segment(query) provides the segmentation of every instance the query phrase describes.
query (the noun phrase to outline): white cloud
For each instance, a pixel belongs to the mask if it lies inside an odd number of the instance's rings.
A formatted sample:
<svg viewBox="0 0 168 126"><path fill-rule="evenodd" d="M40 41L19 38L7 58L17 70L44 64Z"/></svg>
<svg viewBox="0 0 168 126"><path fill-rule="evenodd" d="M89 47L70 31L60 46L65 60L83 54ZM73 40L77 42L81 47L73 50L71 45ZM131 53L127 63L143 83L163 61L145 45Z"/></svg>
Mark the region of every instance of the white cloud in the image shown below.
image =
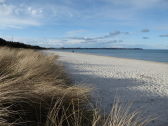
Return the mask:
<svg viewBox="0 0 168 126"><path fill-rule="evenodd" d="M68 6L63 4L57 5L56 3L52 4L49 2L48 2L44 5L43 3L37 2L32 2L29 4L25 3L24 1L19 3L12 3L11 1L5 2L5 0L0 0L0 28L11 27L9 28L14 28L28 26L34 26L42 24L47 22L48 24L49 22L56 23L58 20L58 22L61 20L67 20L67 18L71 18L73 17L80 16L79 12L76 10Z"/></svg>
<svg viewBox="0 0 168 126"><path fill-rule="evenodd" d="M3 3L7 0L0 0L0 3Z"/></svg>
<svg viewBox="0 0 168 126"><path fill-rule="evenodd" d="M68 3L66 3L70 0L60 3L54 2L53 4L49 2L46 2L45 4L38 2L33 1L32 4L28 4L24 3L24 1L20 3L15 3L5 2L5 0L0 0L0 3L3 2L3 4L0 4L0 19L4 20L9 19L6 24L6 22L4 21L0 21L1 25L0 26L3 27L10 27L14 28L26 26L34 26L42 24L46 22L49 23L49 22L54 23L63 23L59 21L63 21L74 20L77 22L79 21L77 20L84 21L79 23L85 23L89 20L91 23L98 22L99 19L112 19L121 21L120 24L124 22L129 21L136 22L137 16L137 6L140 6L140 8L144 6L148 6L155 5L161 1L164 1L162 0L110 0L100 0L112 3L107 5L103 5L97 8L88 8L81 9L77 7L76 2L72 0L72 2ZM68 33L66 33L70 36L74 34L74 35L79 33L82 31L73 31ZM133 6L131 7L127 7L129 6L123 7L119 5L126 5ZM120 8L116 7L112 4L118 5ZM97 4L95 0L92 4ZM128 23L131 24L133 23Z"/></svg>
<svg viewBox="0 0 168 126"><path fill-rule="evenodd" d="M36 17L39 16L39 17L43 15L43 10L41 8L35 9L37 8L28 7L27 10L29 14Z"/></svg>
<svg viewBox="0 0 168 126"><path fill-rule="evenodd" d="M15 6L3 4L0 4L0 15L2 20L2 16L7 16L12 15L15 8L13 7Z"/></svg>
<svg viewBox="0 0 168 126"><path fill-rule="evenodd" d="M28 19L23 19L15 17L5 17L1 19L0 22L0 29L9 28L15 28L19 29L25 26L39 26L40 24L40 23L34 20Z"/></svg>
<svg viewBox="0 0 168 126"><path fill-rule="evenodd" d="M16 5L4 3L2 4L0 4L0 29L7 28L21 28L27 26L39 26L42 22L39 20L42 14L42 10L38 8L36 9L37 8L27 7L25 4L24 6L20 4L18 5ZM2 0L1 1L2 3Z"/></svg>

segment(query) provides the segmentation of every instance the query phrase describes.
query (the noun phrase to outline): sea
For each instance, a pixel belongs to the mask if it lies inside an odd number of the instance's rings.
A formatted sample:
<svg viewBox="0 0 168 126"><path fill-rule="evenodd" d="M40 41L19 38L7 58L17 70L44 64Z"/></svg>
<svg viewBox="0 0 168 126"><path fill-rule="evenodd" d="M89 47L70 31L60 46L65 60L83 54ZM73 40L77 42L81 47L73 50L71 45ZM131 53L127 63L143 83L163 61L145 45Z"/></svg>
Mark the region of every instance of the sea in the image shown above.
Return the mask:
<svg viewBox="0 0 168 126"><path fill-rule="evenodd" d="M168 50L149 49L138 50L134 49L58 49L61 51L70 52L79 53L83 53L99 55L104 56L110 56L114 57L125 58L141 60L151 61L158 62L168 63ZM56 50L58 50L57 48Z"/></svg>

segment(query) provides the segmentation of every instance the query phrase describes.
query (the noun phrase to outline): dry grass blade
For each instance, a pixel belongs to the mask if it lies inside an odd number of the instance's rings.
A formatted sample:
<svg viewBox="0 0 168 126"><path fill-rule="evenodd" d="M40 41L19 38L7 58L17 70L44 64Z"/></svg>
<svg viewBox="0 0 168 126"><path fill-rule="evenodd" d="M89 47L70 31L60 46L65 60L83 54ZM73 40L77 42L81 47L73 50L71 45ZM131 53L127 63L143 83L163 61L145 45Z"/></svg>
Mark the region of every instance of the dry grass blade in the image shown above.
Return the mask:
<svg viewBox="0 0 168 126"><path fill-rule="evenodd" d="M93 121L93 125L91 126L145 126L149 124L149 122L150 122L155 119L155 118L151 116L143 118L142 115L141 110L132 110L132 104L125 104L121 103L119 99L115 99L114 103L113 104L111 112L105 117L100 117L100 111L96 110L94 116L95 117Z"/></svg>
<svg viewBox="0 0 168 126"><path fill-rule="evenodd" d="M56 61L57 57L55 56L47 56L39 52L33 50L17 49L4 48L0 48L0 126L13 125L23 126L26 125L39 125L41 126L46 124L47 119L47 115L52 107L53 111L49 113L53 113L55 106L58 102L62 107L61 109L62 113L58 115L60 120L65 120L65 117L67 110L66 106L69 106L69 104L73 99L75 105L77 100L81 100L80 105L81 108L87 105L85 98L89 97L88 92L90 91L85 88L72 86L69 80L65 74L63 67L59 65ZM64 97L63 102L60 102L59 98ZM74 108L70 107L68 111L72 111Z"/></svg>

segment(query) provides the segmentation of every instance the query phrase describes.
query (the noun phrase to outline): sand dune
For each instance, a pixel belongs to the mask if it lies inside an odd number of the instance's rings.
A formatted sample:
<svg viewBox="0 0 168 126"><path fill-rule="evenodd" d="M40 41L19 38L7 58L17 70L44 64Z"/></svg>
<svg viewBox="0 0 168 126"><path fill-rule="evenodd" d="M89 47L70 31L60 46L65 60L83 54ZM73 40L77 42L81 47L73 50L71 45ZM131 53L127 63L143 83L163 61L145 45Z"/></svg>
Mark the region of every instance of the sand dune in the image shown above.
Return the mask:
<svg viewBox="0 0 168 126"><path fill-rule="evenodd" d="M63 62L68 73L76 84L83 84L95 88L93 95L94 99L100 100L102 109L109 111L113 102L114 97L118 96L122 102L129 103L133 102L133 108L139 109L140 107L144 112L144 116L151 115L159 117L154 121L150 123L150 126L168 126L168 64L164 63L151 62L147 61L129 59L117 58L114 57L100 56L85 54L65 52L51 52L60 56L60 61Z"/></svg>

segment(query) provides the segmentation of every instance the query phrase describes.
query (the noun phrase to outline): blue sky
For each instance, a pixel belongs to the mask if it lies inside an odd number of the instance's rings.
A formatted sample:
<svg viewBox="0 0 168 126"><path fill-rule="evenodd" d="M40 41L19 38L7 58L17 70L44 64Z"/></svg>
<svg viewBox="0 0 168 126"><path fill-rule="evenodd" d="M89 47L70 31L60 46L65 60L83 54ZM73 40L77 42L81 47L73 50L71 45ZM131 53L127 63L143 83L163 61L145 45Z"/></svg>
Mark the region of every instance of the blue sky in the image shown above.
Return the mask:
<svg viewBox="0 0 168 126"><path fill-rule="evenodd" d="M0 36L8 40L19 41L29 44L44 46L49 47L132 47L148 48L152 49L154 48L161 49L168 49L168 0L0 0Z"/></svg>

